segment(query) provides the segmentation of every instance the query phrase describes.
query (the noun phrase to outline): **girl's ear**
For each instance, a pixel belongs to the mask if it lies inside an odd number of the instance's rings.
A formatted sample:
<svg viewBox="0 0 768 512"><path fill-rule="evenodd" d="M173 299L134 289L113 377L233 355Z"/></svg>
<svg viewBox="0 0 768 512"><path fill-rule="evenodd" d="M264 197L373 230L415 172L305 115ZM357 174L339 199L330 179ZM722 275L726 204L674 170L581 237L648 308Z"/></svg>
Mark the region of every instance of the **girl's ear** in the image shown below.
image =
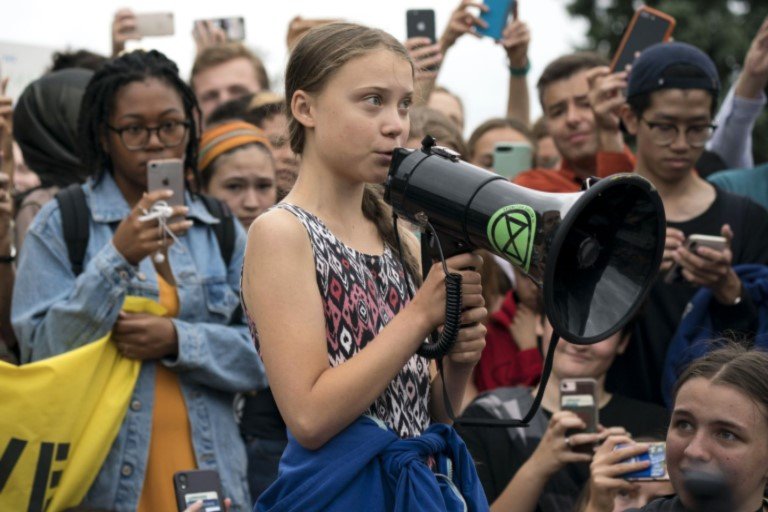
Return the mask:
<svg viewBox="0 0 768 512"><path fill-rule="evenodd" d="M638 125L639 120L632 109L626 104L621 106L619 114L624 125L629 133L634 136L637 135Z"/></svg>
<svg viewBox="0 0 768 512"><path fill-rule="evenodd" d="M301 124L305 127L312 128L315 126L314 111L314 97L302 90L297 90L293 95L290 106L293 117Z"/></svg>
<svg viewBox="0 0 768 512"><path fill-rule="evenodd" d="M624 353L630 340L631 334L632 333L624 331L621 335L619 343L616 350L616 355L620 355Z"/></svg>

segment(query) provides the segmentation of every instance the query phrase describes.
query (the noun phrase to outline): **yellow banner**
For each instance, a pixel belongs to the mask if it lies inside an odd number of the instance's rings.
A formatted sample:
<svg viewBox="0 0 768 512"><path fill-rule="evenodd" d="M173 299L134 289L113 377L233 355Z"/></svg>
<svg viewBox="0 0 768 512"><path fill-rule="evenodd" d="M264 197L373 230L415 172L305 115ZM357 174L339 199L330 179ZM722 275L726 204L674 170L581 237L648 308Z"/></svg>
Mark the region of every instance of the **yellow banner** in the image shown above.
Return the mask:
<svg viewBox="0 0 768 512"><path fill-rule="evenodd" d="M57 512L81 503L99 471L121 426L140 370L141 362L122 357L108 335L102 339L61 355L19 367L0 362L0 511ZM130 312L164 315L165 310L155 302L145 298L127 297L123 309Z"/></svg>

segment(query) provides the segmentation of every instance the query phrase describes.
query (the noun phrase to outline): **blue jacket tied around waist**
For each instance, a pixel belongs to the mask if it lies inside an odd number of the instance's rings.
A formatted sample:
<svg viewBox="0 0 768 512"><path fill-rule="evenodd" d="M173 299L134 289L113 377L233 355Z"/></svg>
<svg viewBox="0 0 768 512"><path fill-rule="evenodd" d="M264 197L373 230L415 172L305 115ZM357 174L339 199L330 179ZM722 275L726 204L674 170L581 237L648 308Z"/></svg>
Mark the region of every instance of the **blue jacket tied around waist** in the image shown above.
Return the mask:
<svg viewBox="0 0 768 512"><path fill-rule="evenodd" d="M378 421L368 417L361 417L315 452L303 448L289 432L289 444L281 460L278 479L259 499L255 507L255 512L268 511L333 511L350 512L355 510L378 511L488 511L488 505L473 463L464 443L451 426L438 423L432 425L419 437L402 439ZM424 461L431 456L436 461L438 472L433 472Z"/></svg>

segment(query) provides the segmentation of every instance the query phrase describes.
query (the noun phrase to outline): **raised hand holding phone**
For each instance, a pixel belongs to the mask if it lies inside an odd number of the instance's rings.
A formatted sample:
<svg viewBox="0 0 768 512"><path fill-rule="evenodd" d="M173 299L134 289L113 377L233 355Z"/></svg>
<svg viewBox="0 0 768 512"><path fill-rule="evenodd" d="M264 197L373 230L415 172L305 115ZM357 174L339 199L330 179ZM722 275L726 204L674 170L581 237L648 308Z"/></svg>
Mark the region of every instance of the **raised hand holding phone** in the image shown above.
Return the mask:
<svg viewBox="0 0 768 512"><path fill-rule="evenodd" d="M489 8L484 3L472 0L462 0L459 5L452 13L449 22L440 38L440 44L443 54L452 46L455 44L459 37L465 34L471 34L476 37L480 37L476 30L488 27L487 22L474 14L475 9L484 14Z"/></svg>

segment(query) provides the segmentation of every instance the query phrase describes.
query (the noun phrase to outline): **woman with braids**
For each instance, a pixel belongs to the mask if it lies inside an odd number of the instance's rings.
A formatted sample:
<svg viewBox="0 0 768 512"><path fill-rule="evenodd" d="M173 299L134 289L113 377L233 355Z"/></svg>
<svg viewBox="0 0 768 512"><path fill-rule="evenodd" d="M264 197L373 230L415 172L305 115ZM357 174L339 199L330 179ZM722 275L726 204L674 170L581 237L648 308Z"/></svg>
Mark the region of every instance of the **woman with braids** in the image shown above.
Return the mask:
<svg viewBox="0 0 768 512"><path fill-rule="evenodd" d="M143 362L121 429L84 502L84 507L125 511L175 511L172 475L177 471L197 468L219 470L225 493L233 499L233 510L249 510L245 454L232 413L233 393L264 387L264 373L238 306L239 285L245 238L243 227L233 221L236 237L231 260L226 264L211 225L218 222L194 193L185 193L184 206L173 207L173 215L182 218L167 225L178 240L164 236L157 220L143 221L139 219L156 201L169 199L170 191L147 192L147 161L181 157L196 182L199 112L192 90L179 78L176 65L159 52L133 52L106 63L88 83L78 120L83 162L93 174L82 187L89 211L89 237L80 274L73 271L64 239L59 201L46 203L31 226L20 258L12 317L25 363L70 351L112 332L112 339L123 356ZM145 296L159 301L169 313L166 317L127 313L120 309L127 295Z"/></svg>
<svg viewBox="0 0 768 512"><path fill-rule="evenodd" d="M385 182L394 149L405 144L409 130L409 111L413 94L413 66L404 47L387 33L353 24L335 23L310 30L294 48L285 73L291 147L301 160L297 182L284 201L254 221L249 231L243 275L243 299L276 402L289 430L289 442L282 459L279 479L258 499L257 510L331 510L465 510L464 499L472 510L488 509L473 466L463 443L450 427L442 391L457 406L484 345L485 328L478 322L486 316L478 271L458 269L481 268L482 258L470 253L447 259L448 270L461 273L464 310L457 342L443 361L443 375L438 376L428 361L415 353L430 333L444 323L446 297L443 268L435 264L412 299L412 286L420 281L414 240L403 230L396 239L391 212L373 185Z"/></svg>

